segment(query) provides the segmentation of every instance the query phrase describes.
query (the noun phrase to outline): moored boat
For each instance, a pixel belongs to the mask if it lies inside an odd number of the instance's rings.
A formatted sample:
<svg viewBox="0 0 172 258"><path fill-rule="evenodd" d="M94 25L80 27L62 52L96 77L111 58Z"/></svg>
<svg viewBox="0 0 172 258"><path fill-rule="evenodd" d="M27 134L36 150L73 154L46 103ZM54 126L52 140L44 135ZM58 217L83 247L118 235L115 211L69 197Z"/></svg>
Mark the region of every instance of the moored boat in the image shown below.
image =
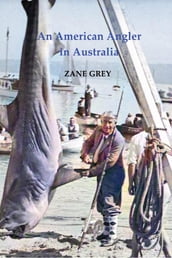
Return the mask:
<svg viewBox="0 0 172 258"><path fill-rule="evenodd" d="M158 88L160 88L158 91L160 97L162 102L165 103L172 103L172 85L168 84L157 84Z"/></svg>
<svg viewBox="0 0 172 258"><path fill-rule="evenodd" d="M64 61L62 66L61 71L59 75L59 78L57 83L55 83L53 79L52 84L52 88L53 90L64 91L68 91L72 92L80 86L81 84L79 77L76 75L76 71L74 61L72 56L70 55L68 55L64 57ZM70 48L69 41L67 41L66 50L70 52Z"/></svg>
<svg viewBox="0 0 172 258"><path fill-rule="evenodd" d="M100 124L101 123L100 116L99 114L91 113L91 116L82 116L78 114L78 112L75 113L75 117L76 119L78 124L82 126L96 126Z"/></svg>
<svg viewBox="0 0 172 258"><path fill-rule="evenodd" d="M7 26L6 41L6 52L5 67L5 71L3 75L1 72L0 77L0 96L7 97L16 97L17 93L18 85L19 81L18 79L18 75L13 73L9 73L8 70L8 52L9 34L9 29Z"/></svg>
<svg viewBox="0 0 172 258"><path fill-rule="evenodd" d="M0 154L3 155L10 154L12 145L11 143L3 142L5 143L0 142Z"/></svg>
<svg viewBox="0 0 172 258"><path fill-rule="evenodd" d="M113 90L118 91L116 90L120 90L120 86L118 85L113 85Z"/></svg>
<svg viewBox="0 0 172 258"><path fill-rule="evenodd" d="M121 87L120 86L118 82L119 82L119 71L117 71L116 74L116 82L113 86L112 89L116 91L119 90L120 90Z"/></svg>
<svg viewBox="0 0 172 258"><path fill-rule="evenodd" d="M78 137L70 140L64 141L62 141L62 148L64 152L79 152L81 149L84 139L83 135ZM3 155L3 154L5 155L10 154L12 146L12 141L10 140L0 140L0 154Z"/></svg>
<svg viewBox="0 0 172 258"><path fill-rule="evenodd" d="M164 103L172 103L172 97L164 97L166 98L161 98L161 101Z"/></svg>
<svg viewBox="0 0 172 258"><path fill-rule="evenodd" d="M0 96L9 97L14 97L12 98L16 97L18 91L16 90L17 86L16 85L18 84L18 80L15 78L10 77L10 75L6 76L0 77Z"/></svg>
<svg viewBox="0 0 172 258"><path fill-rule="evenodd" d="M62 142L62 147L64 152L80 152L84 139L84 137L83 136L79 136L79 137L65 141Z"/></svg>
<svg viewBox="0 0 172 258"><path fill-rule="evenodd" d="M65 82L63 83L58 83L56 84L52 83L52 88L53 90L62 91L66 91L73 92L75 87L74 85L68 84Z"/></svg>
<svg viewBox="0 0 172 258"><path fill-rule="evenodd" d="M120 124L122 125L117 125L117 129L121 132L121 134L125 136L126 135L132 136L142 131L144 129L137 127L129 126L125 124Z"/></svg>

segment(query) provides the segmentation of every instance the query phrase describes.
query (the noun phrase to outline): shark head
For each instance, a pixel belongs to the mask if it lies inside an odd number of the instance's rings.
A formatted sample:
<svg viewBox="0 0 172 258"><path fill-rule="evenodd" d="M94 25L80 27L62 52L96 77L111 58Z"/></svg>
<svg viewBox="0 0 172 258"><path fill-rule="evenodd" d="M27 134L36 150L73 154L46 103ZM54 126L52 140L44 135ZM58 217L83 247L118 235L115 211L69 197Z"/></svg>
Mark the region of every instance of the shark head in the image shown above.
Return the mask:
<svg viewBox="0 0 172 258"><path fill-rule="evenodd" d="M12 211L12 210L8 212L5 212L4 216L0 221L0 228L5 228L10 231L15 231L17 228L22 227L24 232L27 225L26 218L27 218L25 213L23 212L19 212L19 210Z"/></svg>
<svg viewBox="0 0 172 258"><path fill-rule="evenodd" d="M22 229L23 233L30 230L31 229L35 226L36 226L39 221L46 210L48 206L48 195L45 191L43 194L39 195L38 199L34 191L34 199L33 196L33 191L29 191L31 190L29 189L26 191L21 191L21 188L16 187L17 191L13 188L13 194L9 194L3 207L1 210L0 217L0 228L5 228L10 231L15 231L18 229Z"/></svg>

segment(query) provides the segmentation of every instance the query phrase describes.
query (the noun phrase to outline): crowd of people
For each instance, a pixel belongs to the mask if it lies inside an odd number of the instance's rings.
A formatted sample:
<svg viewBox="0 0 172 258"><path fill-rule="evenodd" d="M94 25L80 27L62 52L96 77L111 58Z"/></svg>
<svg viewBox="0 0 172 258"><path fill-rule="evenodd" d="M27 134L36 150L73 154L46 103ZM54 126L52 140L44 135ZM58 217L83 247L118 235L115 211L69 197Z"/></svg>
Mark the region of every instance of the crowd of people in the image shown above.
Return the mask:
<svg viewBox="0 0 172 258"><path fill-rule="evenodd" d="M138 128L142 127L142 119L143 115L139 113L135 115L134 115L130 113L127 115L127 117L125 121L125 125L129 126L130 127L134 127Z"/></svg>
<svg viewBox="0 0 172 258"><path fill-rule="evenodd" d="M138 128L142 127L142 119L143 115L139 113L135 115L134 115L130 113L129 112L125 121L125 125L129 126L130 127L134 127ZM171 126L172 126L172 118L170 116L168 112L166 112L167 117Z"/></svg>

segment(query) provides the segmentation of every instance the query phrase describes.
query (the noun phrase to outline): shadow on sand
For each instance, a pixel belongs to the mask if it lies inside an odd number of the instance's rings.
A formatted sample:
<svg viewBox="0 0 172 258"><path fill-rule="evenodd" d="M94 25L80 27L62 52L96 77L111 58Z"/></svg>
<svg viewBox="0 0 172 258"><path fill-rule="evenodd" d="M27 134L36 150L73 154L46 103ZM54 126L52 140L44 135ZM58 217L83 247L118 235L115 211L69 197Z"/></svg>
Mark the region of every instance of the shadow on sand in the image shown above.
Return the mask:
<svg viewBox="0 0 172 258"><path fill-rule="evenodd" d="M19 251L15 250L10 252L11 253L5 256L6 257L52 257L50 258L57 257L67 257L69 258L73 256L65 256L67 255L63 256L61 253L61 252L67 250L67 249L56 250L55 248L48 248L46 249L38 250L34 250L30 252L24 251Z"/></svg>
<svg viewBox="0 0 172 258"><path fill-rule="evenodd" d="M57 242L61 243L68 244L66 247L59 249L58 250L54 248L45 248L47 247L46 244L40 243L39 245L39 249L30 251L26 251L16 250L15 249L11 250L9 254L5 253L0 253L0 256L7 257L54 257L71 257L73 256L62 255L62 252L69 250L74 246L78 246L79 244L79 240L71 236L68 236L48 231L50 232L31 232L26 234L22 239L30 239L37 238L48 239L57 239ZM1 240L5 240L7 236L8 237L11 237L10 233L8 232L1 232L0 235Z"/></svg>

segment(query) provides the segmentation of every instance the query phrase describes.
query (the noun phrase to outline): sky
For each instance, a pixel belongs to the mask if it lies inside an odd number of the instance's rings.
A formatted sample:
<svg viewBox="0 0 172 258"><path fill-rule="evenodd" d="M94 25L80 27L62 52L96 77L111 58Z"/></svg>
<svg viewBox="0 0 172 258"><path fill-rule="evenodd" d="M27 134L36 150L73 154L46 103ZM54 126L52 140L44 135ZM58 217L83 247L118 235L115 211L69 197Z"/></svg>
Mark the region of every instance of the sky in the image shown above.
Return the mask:
<svg viewBox="0 0 172 258"><path fill-rule="evenodd" d="M148 61L148 63L172 63L172 35L171 31L172 25L172 0L119 0L120 4L125 15L133 32L142 34L142 38L140 41L141 46ZM108 34L108 30L101 12L96 0L57 0L51 11L51 15L52 25L55 32L68 33L75 33L79 34L85 32L88 34L92 33L96 34L101 33L106 36ZM0 59L5 59L6 43L6 37L7 27L9 27L10 34L9 35L9 53L8 55L10 59L20 59L26 24L26 17L25 12L21 4L21 0L6 0L4 1L0 0L0 15L1 19L0 24ZM78 47L86 49L90 49L94 47L98 49L103 49L107 47L114 47L112 41L102 40L104 41L72 41L71 44L73 49ZM107 61L107 58L103 57L92 57L96 60ZM109 61L113 61L115 57L108 57Z"/></svg>

